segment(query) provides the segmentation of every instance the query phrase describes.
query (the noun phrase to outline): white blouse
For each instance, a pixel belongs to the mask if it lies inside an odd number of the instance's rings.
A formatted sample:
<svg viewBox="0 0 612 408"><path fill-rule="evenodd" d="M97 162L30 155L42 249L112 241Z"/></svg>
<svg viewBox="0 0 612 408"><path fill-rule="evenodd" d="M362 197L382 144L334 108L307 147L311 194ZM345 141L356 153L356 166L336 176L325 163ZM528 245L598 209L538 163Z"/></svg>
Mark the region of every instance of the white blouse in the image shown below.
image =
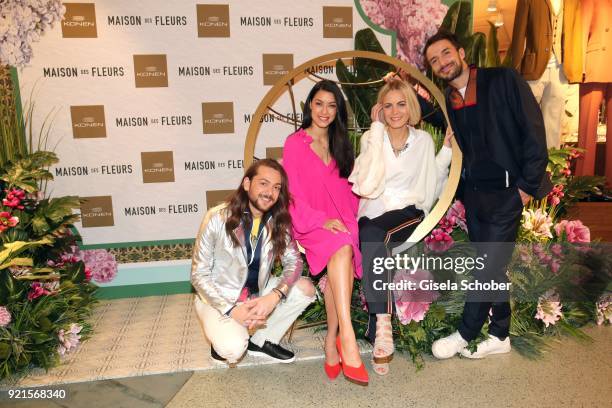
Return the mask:
<svg viewBox="0 0 612 408"><path fill-rule="evenodd" d="M448 169L452 156L452 149L444 145L436 156L434 143L430 133L409 126L408 147L396 157L384 125L376 120L361 138L361 153L356 159L353 171L348 180L353 183L352 191L361 196L358 217L366 216L371 219L379 216L389 211L403 208L412 205L428 214L434 202L442 192L448 178Z"/></svg>

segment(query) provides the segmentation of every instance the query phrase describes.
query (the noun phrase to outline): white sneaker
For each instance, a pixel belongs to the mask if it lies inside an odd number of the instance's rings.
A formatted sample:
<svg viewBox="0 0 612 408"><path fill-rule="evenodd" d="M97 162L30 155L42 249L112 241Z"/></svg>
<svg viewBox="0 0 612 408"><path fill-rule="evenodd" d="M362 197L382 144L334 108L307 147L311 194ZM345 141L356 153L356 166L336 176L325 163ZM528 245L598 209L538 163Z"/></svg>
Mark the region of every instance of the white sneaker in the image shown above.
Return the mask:
<svg viewBox="0 0 612 408"><path fill-rule="evenodd" d="M441 359L446 359L452 357L463 349L468 345L468 342L464 340L458 331L446 337L436 340L432 345L432 353L436 358Z"/></svg>
<svg viewBox="0 0 612 408"><path fill-rule="evenodd" d="M488 336L490 337L477 345L477 350L473 353L465 347L461 352L461 355L466 358L479 359L483 358L491 354L500 354L507 353L511 351L511 346L509 337L506 337L502 342L498 337L491 335Z"/></svg>

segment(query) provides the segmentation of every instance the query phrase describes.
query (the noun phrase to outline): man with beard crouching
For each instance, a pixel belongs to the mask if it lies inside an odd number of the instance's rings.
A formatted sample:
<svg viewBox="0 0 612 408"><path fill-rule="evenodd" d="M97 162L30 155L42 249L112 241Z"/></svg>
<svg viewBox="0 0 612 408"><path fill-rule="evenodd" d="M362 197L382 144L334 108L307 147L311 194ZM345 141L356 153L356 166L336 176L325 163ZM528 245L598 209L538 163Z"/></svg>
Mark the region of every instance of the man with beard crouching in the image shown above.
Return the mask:
<svg viewBox="0 0 612 408"><path fill-rule="evenodd" d="M247 350L249 354L268 357L283 363L293 362L295 358L293 353L279 345L281 338L301 313L315 299L315 289L310 280L302 277L302 260L295 243L291 237L291 218L288 211L289 199L286 173L280 164L273 160L266 159L255 162L246 172L239 187L227 202L208 211L199 229L192 261L191 282L197 293L195 300L195 309L204 331L211 344L211 357L214 362L235 364ZM272 266L278 258L283 266L282 277L271 276Z"/></svg>
<svg viewBox="0 0 612 408"><path fill-rule="evenodd" d="M441 30L427 41L424 50L425 59L435 75L447 82L446 103L450 123L463 156L463 166L464 202L470 241L477 247L479 255L487 257L484 269L474 271L474 278L482 283L490 282L507 283L506 268L513 252L524 205L533 197L540 199L546 196L551 186L545 173L548 160L545 129L540 108L527 84L515 70L507 68L483 68L469 67L465 60L465 52L453 34ZM438 358L449 358L460 352L464 357L477 358L511 351L509 335L511 312L508 291L468 291L461 324L456 332L433 343L431 352ZM476 339L489 315L488 338L479 344L476 352L471 353L466 347L470 341Z"/></svg>

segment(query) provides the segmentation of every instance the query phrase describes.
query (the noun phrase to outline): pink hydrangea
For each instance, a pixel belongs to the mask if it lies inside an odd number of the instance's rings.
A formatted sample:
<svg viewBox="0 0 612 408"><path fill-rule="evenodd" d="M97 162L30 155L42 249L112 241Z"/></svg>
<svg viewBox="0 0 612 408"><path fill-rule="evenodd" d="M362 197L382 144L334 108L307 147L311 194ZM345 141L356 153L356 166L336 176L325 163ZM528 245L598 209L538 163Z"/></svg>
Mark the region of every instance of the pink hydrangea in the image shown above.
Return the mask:
<svg viewBox="0 0 612 408"><path fill-rule="evenodd" d="M412 273L406 270L401 270L397 271L394 277L395 284L412 282L416 290L394 290L394 296L396 309L398 317L401 323L405 325L413 321L419 322L423 320L429 308L431 303L437 299L439 295L437 291L429 291L420 289L419 282L433 280L433 277L429 271L419 269Z"/></svg>
<svg viewBox="0 0 612 408"><path fill-rule="evenodd" d="M426 40L431 36L436 33L449 8L439 0L360 0L363 9L374 24L396 32L398 46L397 57L417 67L421 70L425 69L423 62L422 53Z"/></svg>
<svg viewBox="0 0 612 408"><path fill-rule="evenodd" d="M446 217L451 219L463 230L467 233L467 226L466 219L465 208L463 204L460 200L455 200L454 202L447 212Z"/></svg>
<svg viewBox="0 0 612 408"><path fill-rule="evenodd" d="M4 306L0 306L0 327L6 327L11 321L11 315L7 308Z"/></svg>
<svg viewBox="0 0 612 408"><path fill-rule="evenodd" d="M609 292L602 295L599 299L596 304L596 319L597 325L601 325L606 322L609 324L612 324L612 293Z"/></svg>
<svg viewBox="0 0 612 408"><path fill-rule="evenodd" d="M562 306L560 302L560 295L553 289L551 289L539 297L535 318L543 321L546 327L550 325L555 325L558 320L563 316L562 311Z"/></svg>
<svg viewBox="0 0 612 408"><path fill-rule="evenodd" d="M104 283L112 281L116 276L118 268L114 255L108 251L103 249L98 249L94 250L77 250L75 256L77 259L81 259L89 270L89 272L86 269L86 278L88 274L90 274L94 281Z"/></svg>
<svg viewBox="0 0 612 408"><path fill-rule="evenodd" d="M68 352L74 350L79 344L81 336L79 334L83 328L78 324L72 323L68 330L60 329L58 333L58 339L60 343L58 347L58 351L60 355L64 356Z"/></svg>
<svg viewBox="0 0 612 408"><path fill-rule="evenodd" d="M554 226L555 232L559 238L565 233L565 236L568 242L575 243L588 243L591 241L589 228L583 224L580 220L562 220Z"/></svg>
<svg viewBox="0 0 612 408"><path fill-rule="evenodd" d="M433 230L430 236L426 237L425 240L426 248L431 251L436 252L442 252L446 251L452 247L454 242L453 238L444 230L440 228Z"/></svg>

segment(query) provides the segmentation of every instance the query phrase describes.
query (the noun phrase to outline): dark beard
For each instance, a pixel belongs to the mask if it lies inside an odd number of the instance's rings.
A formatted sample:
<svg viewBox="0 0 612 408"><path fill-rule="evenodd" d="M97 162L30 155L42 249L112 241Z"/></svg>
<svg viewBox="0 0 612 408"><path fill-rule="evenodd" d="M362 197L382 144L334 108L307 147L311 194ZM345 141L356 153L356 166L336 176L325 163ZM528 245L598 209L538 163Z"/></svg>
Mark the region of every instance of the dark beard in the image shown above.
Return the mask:
<svg viewBox="0 0 612 408"><path fill-rule="evenodd" d="M450 82L452 81L461 75L463 71L463 66L460 62L459 64L456 64L455 69L450 72L448 76L449 77L442 77L445 81Z"/></svg>
<svg viewBox="0 0 612 408"><path fill-rule="evenodd" d="M276 203L274 203L267 209L261 208L258 203L257 200L260 198L268 198L272 199L272 197L260 195L255 199L253 199L253 198L249 196L249 198L250 204L258 210L265 214L265 213L273 208Z"/></svg>

